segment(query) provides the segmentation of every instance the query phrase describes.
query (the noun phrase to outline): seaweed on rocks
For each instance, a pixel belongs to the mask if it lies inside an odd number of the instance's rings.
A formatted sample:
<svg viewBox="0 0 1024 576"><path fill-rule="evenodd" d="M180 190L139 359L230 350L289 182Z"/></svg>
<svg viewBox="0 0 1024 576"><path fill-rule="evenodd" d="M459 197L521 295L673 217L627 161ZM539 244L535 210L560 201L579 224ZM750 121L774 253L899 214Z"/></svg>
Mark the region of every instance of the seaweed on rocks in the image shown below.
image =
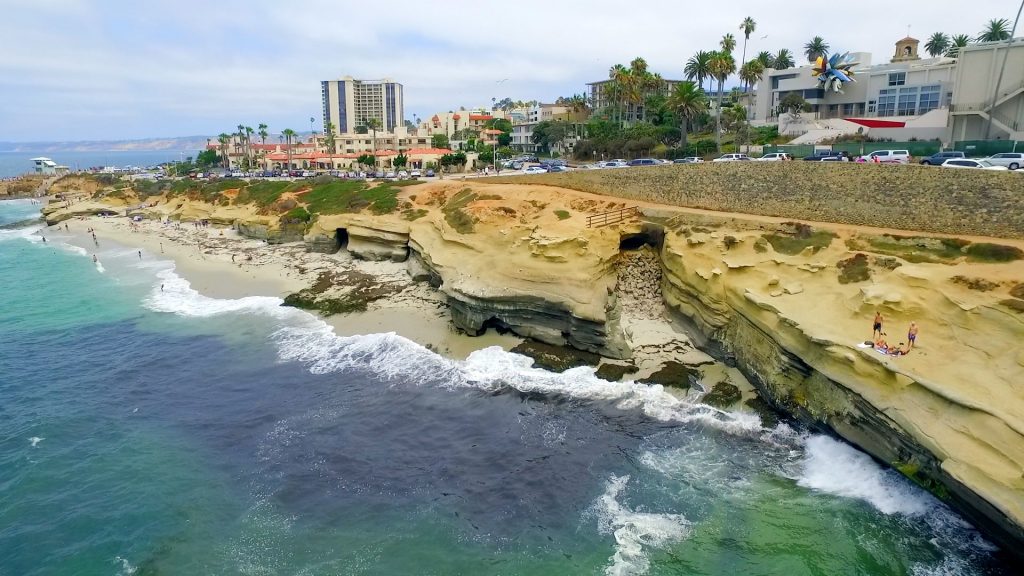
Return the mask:
<svg viewBox="0 0 1024 576"><path fill-rule="evenodd" d="M583 366L597 366L601 359L601 355L565 346L558 346L532 340L526 340L512 348L511 352L524 355L533 359L535 366L554 372L562 372L571 368Z"/></svg>

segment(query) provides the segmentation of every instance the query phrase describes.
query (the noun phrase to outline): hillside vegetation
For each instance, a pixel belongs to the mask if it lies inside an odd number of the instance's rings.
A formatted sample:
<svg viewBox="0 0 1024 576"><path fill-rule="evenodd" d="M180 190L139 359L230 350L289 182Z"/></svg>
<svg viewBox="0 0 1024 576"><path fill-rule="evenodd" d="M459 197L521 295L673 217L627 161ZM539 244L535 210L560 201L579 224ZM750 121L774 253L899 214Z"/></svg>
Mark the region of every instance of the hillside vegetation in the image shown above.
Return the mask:
<svg viewBox="0 0 1024 576"><path fill-rule="evenodd" d="M714 163L587 171L491 178L489 182L551 185L592 193L641 201L704 209L807 220L945 233L1024 238L1024 174L968 170L955 170L921 166L868 165L795 161L783 163Z"/></svg>

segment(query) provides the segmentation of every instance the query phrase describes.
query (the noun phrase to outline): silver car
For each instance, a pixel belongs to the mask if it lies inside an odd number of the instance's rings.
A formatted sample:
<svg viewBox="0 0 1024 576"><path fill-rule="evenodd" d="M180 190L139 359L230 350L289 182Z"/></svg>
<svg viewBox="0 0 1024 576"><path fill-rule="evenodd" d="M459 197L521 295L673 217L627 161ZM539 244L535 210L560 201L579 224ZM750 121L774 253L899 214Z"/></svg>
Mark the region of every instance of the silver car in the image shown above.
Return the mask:
<svg viewBox="0 0 1024 576"><path fill-rule="evenodd" d="M1020 152L1010 152L1008 153L998 153L984 159L986 161L993 165L1006 167L1010 170L1017 170L1024 166L1024 153Z"/></svg>

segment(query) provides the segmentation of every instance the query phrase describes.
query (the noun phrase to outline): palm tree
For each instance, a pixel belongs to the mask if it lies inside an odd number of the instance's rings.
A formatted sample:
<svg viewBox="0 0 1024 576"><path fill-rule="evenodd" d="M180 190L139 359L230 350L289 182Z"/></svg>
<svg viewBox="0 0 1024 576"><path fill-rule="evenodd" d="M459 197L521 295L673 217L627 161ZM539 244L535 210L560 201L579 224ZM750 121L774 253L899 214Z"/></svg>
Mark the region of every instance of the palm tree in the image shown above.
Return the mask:
<svg viewBox="0 0 1024 576"><path fill-rule="evenodd" d="M218 137L218 141L220 145L222 161L226 170L229 166L229 160L227 152L227 147L231 140L231 136L226 133L221 133Z"/></svg>
<svg viewBox="0 0 1024 576"><path fill-rule="evenodd" d="M950 46L950 39L948 35L942 32L934 32L929 38L925 45L925 49L931 57L937 57L946 53Z"/></svg>
<svg viewBox="0 0 1024 576"><path fill-rule="evenodd" d="M287 170L292 170L292 141L298 135L295 131L289 128L287 128L282 131L282 135L285 139L286 143L287 163Z"/></svg>
<svg viewBox="0 0 1024 576"><path fill-rule="evenodd" d="M612 94L616 103L617 121L621 124L623 120L623 109L628 85L630 80L630 70L620 64L615 64L609 71L609 77L612 81L609 86Z"/></svg>
<svg viewBox="0 0 1024 576"><path fill-rule="evenodd" d="M1010 24L1008 20L1004 19L993 19L988 22L983 30L979 34L977 38L977 42L995 42L1009 39L1011 33L1009 29Z"/></svg>
<svg viewBox="0 0 1024 576"><path fill-rule="evenodd" d="M730 33L726 33L720 41L720 46L723 52L731 54L736 46L736 41L734 35Z"/></svg>
<svg viewBox="0 0 1024 576"><path fill-rule="evenodd" d="M335 124L328 122L325 127L325 131L324 142L330 154L334 154L336 152L335 145Z"/></svg>
<svg viewBox="0 0 1024 576"><path fill-rule="evenodd" d="M819 57L824 57L828 54L830 47L821 36L816 36L804 46L804 53L808 60L808 61L813 63Z"/></svg>
<svg viewBox="0 0 1024 576"><path fill-rule="evenodd" d="M260 123L258 126L258 133L261 139L261 143L264 144L266 143L266 140L269 135L268 130L268 126L264 123Z"/></svg>
<svg viewBox="0 0 1024 576"><path fill-rule="evenodd" d="M375 157L376 147L376 131L381 128L381 121L377 118L367 118L364 123L367 129L371 130L373 136L372 141L373 152Z"/></svg>
<svg viewBox="0 0 1024 576"><path fill-rule="evenodd" d="M760 60L755 59L746 63L740 68L739 75L740 79L745 85L748 93L752 90L753 86L757 84L760 80L765 68L763 64Z"/></svg>
<svg viewBox="0 0 1024 576"><path fill-rule="evenodd" d="M764 69L772 68L774 66L775 58L770 52L766 51L761 51L754 59L761 63Z"/></svg>
<svg viewBox="0 0 1024 576"><path fill-rule="evenodd" d="M780 49L773 58L773 68L777 70L782 70L796 66L795 65L795 61L790 50L786 49Z"/></svg>
<svg viewBox="0 0 1024 576"><path fill-rule="evenodd" d="M245 134L245 138L247 158L249 159L250 168L253 163L253 159L251 141L251 137L254 132L253 128L247 126L244 128Z"/></svg>
<svg viewBox="0 0 1024 576"><path fill-rule="evenodd" d="M744 36L744 45L740 62L746 62L746 53L747 43L751 34L756 30L756 22L749 16L744 18L739 27L739 30L743 32Z"/></svg>
<svg viewBox="0 0 1024 576"><path fill-rule="evenodd" d="M707 110L707 97L702 88L690 80L676 85L668 100L668 105L680 121L681 139L681 146L685 155L687 144L687 134L689 123Z"/></svg>
<svg viewBox="0 0 1024 576"><path fill-rule="evenodd" d="M721 112L724 82L736 69L735 62L732 56L729 52L723 51L715 53L710 63L711 74L718 82L718 89L716 111L716 146L719 152L721 151Z"/></svg>
<svg viewBox="0 0 1024 576"><path fill-rule="evenodd" d="M685 65L684 70L687 80L696 81L699 86L703 87L703 80L711 78L709 63L714 54L714 51L698 51L695 55L690 58Z"/></svg>
<svg viewBox="0 0 1024 576"><path fill-rule="evenodd" d="M946 53L946 57L958 57L961 48L967 47L971 40L969 36L965 34L959 34L951 37L950 41L950 45Z"/></svg>

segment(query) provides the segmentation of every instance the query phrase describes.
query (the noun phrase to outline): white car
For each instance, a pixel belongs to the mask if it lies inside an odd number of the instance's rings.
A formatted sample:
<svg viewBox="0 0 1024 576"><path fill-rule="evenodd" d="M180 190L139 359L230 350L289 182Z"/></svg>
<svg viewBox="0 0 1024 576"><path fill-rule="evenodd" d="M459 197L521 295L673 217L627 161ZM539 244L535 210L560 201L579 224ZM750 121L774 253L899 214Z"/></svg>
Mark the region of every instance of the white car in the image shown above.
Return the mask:
<svg viewBox="0 0 1024 576"><path fill-rule="evenodd" d="M910 164L910 155L909 150L877 150L859 158L869 163L885 163Z"/></svg>
<svg viewBox="0 0 1024 576"><path fill-rule="evenodd" d="M403 179L408 178L409 176L408 172L404 170L402 170L398 172L398 178Z"/></svg>
<svg viewBox="0 0 1024 576"><path fill-rule="evenodd" d="M712 162L723 162L746 161L752 160L746 154L732 153L730 154L725 154L718 158L713 159Z"/></svg>
<svg viewBox="0 0 1024 576"><path fill-rule="evenodd" d="M604 162L601 168L609 169L618 168L624 168L629 167L628 162L620 160L613 160L611 161Z"/></svg>
<svg viewBox="0 0 1024 576"><path fill-rule="evenodd" d="M1006 171L1009 169L1005 166L996 166L986 160L962 159L948 159L940 166L946 168L959 168L980 169L1002 171Z"/></svg>
<svg viewBox="0 0 1024 576"><path fill-rule="evenodd" d="M524 174L544 174L548 171L542 167L538 166L530 166L523 169L522 172Z"/></svg>
<svg viewBox="0 0 1024 576"><path fill-rule="evenodd" d="M674 160L674 164L687 164L704 163L704 160L700 157L685 157L683 158Z"/></svg>
<svg viewBox="0 0 1024 576"><path fill-rule="evenodd" d="M768 162L772 162L792 160L792 156L790 154L783 152L777 152L765 154L761 157L756 159L757 161Z"/></svg>
<svg viewBox="0 0 1024 576"><path fill-rule="evenodd" d="M422 174L420 170L417 170L413 169L409 174L409 176L413 178L417 178L421 177L421 173Z"/></svg>
<svg viewBox="0 0 1024 576"><path fill-rule="evenodd" d="M1017 170L1024 167L1024 153L1018 152L1012 152L1008 153L998 153L984 159L986 161L995 166L1001 166L1006 167L1010 170Z"/></svg>

